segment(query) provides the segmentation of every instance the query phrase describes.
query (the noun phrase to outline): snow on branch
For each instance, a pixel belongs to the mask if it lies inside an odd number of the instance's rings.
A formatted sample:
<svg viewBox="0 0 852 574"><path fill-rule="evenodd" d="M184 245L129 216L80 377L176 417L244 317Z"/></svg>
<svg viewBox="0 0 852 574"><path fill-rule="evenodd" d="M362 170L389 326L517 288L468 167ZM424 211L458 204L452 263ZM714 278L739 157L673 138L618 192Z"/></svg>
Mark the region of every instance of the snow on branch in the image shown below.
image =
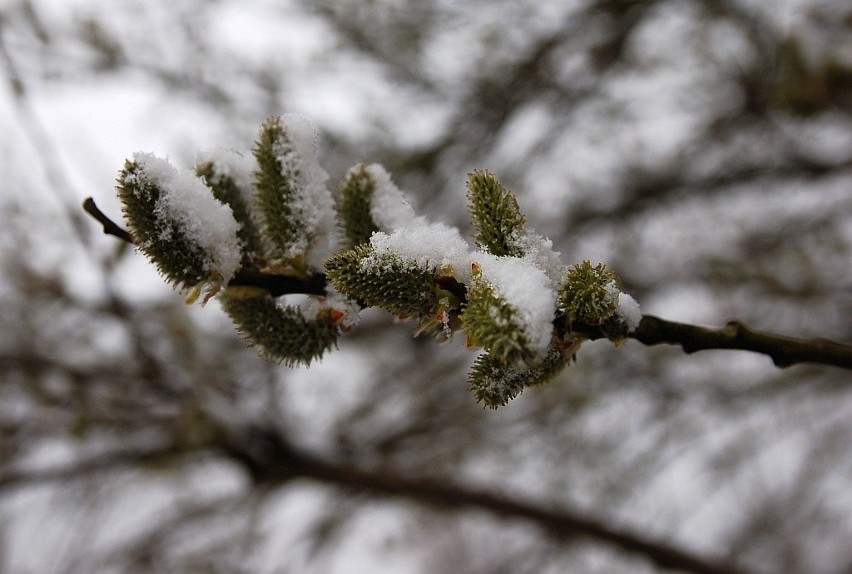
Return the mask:
<svg viewBox="0 0 852 574"><path fill-rule="evenodd" d="M206 288L205 301L216 295L238 330L263 356L289 365L309 364L337 345L340 335L356 327L360 308L375 306L418 323L418 333L427 332L446 339L463 330L468 347L483 349L470 370L468 384L476 400L493 409L505 404L527 388L549 382L573 361L584 341L605 338L618 345L630 338L647 345L678 344L688 353L706 349L738 349L767 354L780 367L809 362L852 368L852 347L822 339L804 340L757 332L735 321L720 329L671 322L642 314L638 303L621 289L617 275L602 263L582 262L566 266L550 241L528 226L516 198L488 171L474 171L469 175L467 199L477 247L470 246L456 229L418 216L386 170L378 164L358 164L348 171L333 194L325 185L328 178L317 157L316 131L304 117L291 115L270 118L262 125L252 153L205 152L193 171L181 171L151 154L136 153L119 173L117 189L130 231L126 231L101 212L89 197L83 208L102 224L104 232L135 244L173 286L188 291L190 303ZM309 298L294 304L285 295L304 294Z"/></svg>

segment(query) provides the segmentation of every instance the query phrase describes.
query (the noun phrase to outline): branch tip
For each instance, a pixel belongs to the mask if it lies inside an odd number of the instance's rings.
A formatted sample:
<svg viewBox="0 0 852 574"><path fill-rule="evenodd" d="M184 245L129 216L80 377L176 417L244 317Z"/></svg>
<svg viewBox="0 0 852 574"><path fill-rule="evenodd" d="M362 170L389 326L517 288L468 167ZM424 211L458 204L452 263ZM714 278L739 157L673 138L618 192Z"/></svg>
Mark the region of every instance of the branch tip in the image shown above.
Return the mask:
<svg viewBox="0 0 852 574"><path fill-rule="evenodd" d="M136 244L133 236L126 230L114 222L98 208L92 197L88 197L83 200L82 206L83 210L101 224L103 228L103 233L107 235L111 235L130 244Z"/></svg>

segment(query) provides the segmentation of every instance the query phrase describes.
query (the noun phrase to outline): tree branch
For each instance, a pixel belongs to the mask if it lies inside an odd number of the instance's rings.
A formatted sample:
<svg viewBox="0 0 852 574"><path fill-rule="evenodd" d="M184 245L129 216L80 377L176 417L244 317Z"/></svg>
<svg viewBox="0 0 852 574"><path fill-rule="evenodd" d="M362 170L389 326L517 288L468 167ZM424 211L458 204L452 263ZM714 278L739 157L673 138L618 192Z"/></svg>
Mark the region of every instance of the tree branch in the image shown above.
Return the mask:
<svg viewBox="0 0 852 574"><path fill-rule="evenodd" d="M82 459L70 465L34 470L14 470L3 472L0 476L0 496L12 490L25 488L58 482L68 481L95 476L120 469L137 468L152 464L163 464L180 453L174 448L161 448L141 449L116 451Z"/></svg>
<svg viewBox="0 0 852 574"><path fill-rule="evenodd" d="M749 328L739 321L730 321L722 328L714 328L668 321L651 315L644 315L639 327L629 336L646 345L669 344L680 345L686 353L712 349L744 350L768 355L778 367L786 367L799 363L817 363L852 369L852 346L841 344L824 338L804 339L789 337L756 331Z"/></svg>
<svg viewBox="0 0 852 574"><path fill-rule="evenodd" d="M704 574L747 574L747 571L702 557L677 546L657 540L629 529L614 527L602 519L569 510L546 507L491 492L440 481L407 478L392 470L363 470L350 465L327 462L294 448L279 435L260 428L254 428L235 436L219 435L210 446L246 470L257 485L280 486L294 479L306 478L336 487L376 496L397 497L428 506L453 509L478 508L501 517L530 520L558 540L585 537L594 539L625 551L643 556L658 566ZM153 461L160 465L170 460L177 461L182 453L171 446L157 448L120 451L81 460L66 467L29 471L8 472L0 475L0 497L11 490L98 476L121 469L140 468Z"/></svg>
<svg viewBox="0 0 852 574"><path fill-rule="evenodd" d="M407 478L392 470L364 470L343 464L330 463L295 449L279 436L260 429L252 429L237 440L222 445L226 454L246 468L257 483L267 485L282 484L297 478L307 478L362 493L403 498L424 505L451 509L478 508L502 517L530 520L559 540L581 537L591 538L629 552L644 556L659 567L682 570L703 574L746 574L745 570L705 558L671 544L657 540L629 529L615 527L596 517L551 506L546 507L492 492L462 486L444 481Z"/></svg>
<svg viewBox="0 0 852 574"><path fill-rule="evenodd" d="M669 321L650 315L644 315L638 328L628 336L648 346L663 344L680 345L687 354L702 350L720 349L748 351L768 355L775 365L782 368L801 363L813 363L852 369L852 346L821 338L803 339L752 330L739 321L730 321L722 328L715 328ZM275 297L287 294L325 294L326 276L318 273L305 280L294 277L257 272L239 272L229 285L262 287ZM84 210L102 224L104 233L133 244L133 236L115 223L99 209L90 197L83 202ZM571 329L592 339L606 338L599 325L572 324ZM453 292L461 302L465 301L464 285L449 279L442 279L442 287Z"/></svg>

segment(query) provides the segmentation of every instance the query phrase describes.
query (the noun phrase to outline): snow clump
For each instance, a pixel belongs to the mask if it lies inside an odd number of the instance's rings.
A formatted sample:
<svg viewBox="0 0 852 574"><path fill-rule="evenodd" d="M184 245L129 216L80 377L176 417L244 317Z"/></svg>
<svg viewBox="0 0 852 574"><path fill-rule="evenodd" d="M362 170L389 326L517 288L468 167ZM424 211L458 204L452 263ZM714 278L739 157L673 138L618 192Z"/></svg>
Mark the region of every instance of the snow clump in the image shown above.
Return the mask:
<svg viewBox="0 0 852 574"><path fill-rule="evenodd" d="M545 272L528 260L515 257L500 257L485 253L478 253L475 258L475 262L479 269L480 277L493 289L494 293L515 310L520 328L528 339L530 348L539 358L544 357L551 341L557 297L550 279Z"/></svg>
<svg viewBox="0 0 852 574"><path fill-rule="evenodd" d="M167 160L148 153L137 152L132 157L140 170L138 177L155 185L161 191L155 207L155 215L170 224L163 228L163 235L169 235L174 227L178 228L188 240L196 244L204 254L203 268L210 273L218 273L225 283L233 278L241 263L241 249L237 234L239 227L230 207L216 200L205 185L189 170L178 170Z"/></svg>

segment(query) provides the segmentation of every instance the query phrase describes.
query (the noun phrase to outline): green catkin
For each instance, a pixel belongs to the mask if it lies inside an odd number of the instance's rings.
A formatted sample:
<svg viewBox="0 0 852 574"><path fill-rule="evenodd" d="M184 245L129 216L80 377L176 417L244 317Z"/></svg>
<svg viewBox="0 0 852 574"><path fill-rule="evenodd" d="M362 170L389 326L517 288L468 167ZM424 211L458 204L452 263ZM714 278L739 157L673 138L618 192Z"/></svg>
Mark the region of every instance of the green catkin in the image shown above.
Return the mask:
<svg viewBox="0 0 852 574"><path fill-rule="evenodd" d="M617 306L617 301L613 294L613 286L617 280L616 275L607 269L605 265L601 263L593 267L588 259L570 268L558 290L557 304L560 311L564 312L570 321L577 321L589 324L599 324L615 313Z"/></svg>
<svg viewBox="0 0 852 574"><path fill-rule="evenodd" d="M337 205L338 221L343 233L346 246L350 248L369 242L370 236L380 228L373 220L370 213L371 202L375 189L376 183L372 175L368 172L366 164L358 164L349 170L339 187Z"/></svg>
<svg viewBox="0 0 852 574"><path fill-rule="evenodd" d="M531 367L501 360L487 353L480 355L471 367L468 379L468 385L476 401L487 407L495 409L505 405L517 396L527 387L541 385L551 381L569 364L570 357L566 358L558 345L553 344L542 361Z"/></svg>
<svg viewBox="0 0 852 574"><path fill-rule="evenodd" d="M279 305L273 297L267 294L261 294L249 296L229 294L226 290L219 298L223 309L231 319L240 333L250 345L258 347L261 355L268 359L278 361L289 367L302 364L309 365L313 360L320 359L325 352L335 347L339 333L339 329L330 312L321 310L314 319L306 318L299 308Z"/></svg>
<svg viewBox="0 0 852 574"><path fill-rule="evenodd" d="M230 207L236 220L240 225L238 236L243 247L243 267L250 266L253 257L262 255L262 245L257 227L252 219L249 207L244 200L245 194L238 186L234 179L217 171L217 167L213 161L207 161L195 166L195 172L210 189L216 199Z"/></svg>
<svg viewBox="0 0 852 574"><path fill-rule="evenodd" d="M490 171L477 171L470 172L467 184L468 192L468 205L475 231L475 240L481 248L496 256L524 256L521 248L513 243L513 239L524 231L525 217L521 212L515 195L504 188Z"/></svg>
<svg viewBox="0 0 852 574"><path fill-rule="evenodd" d="M518 324L517 311L503 299L495 294L486 282L475 277L467 291L467 304L461 316L462 324L468 339L469 345L484 348L492 359L505 362L530 361L534 354L529 348L529 342Z"/></svg>
<svg viewBox="0 0 852 574"><path fill-rule="evenodd" d="M262 215L262 234L270 240L274 252L270 254L271 258L290 259L305 251L311 240L305 225L300 216L292 207L298 192L296 179L299 173L283 170L280 159L282 142L288 142L288 135L280 117L274 117L267 120L262 126L253 151L258 167L255 173L255 181L257 202Z"/></svg>
<svg viewBox="0 0 852 574"><path fill-rule="evenodd" d="M378 306L401 318L428 316L436 311L440 304L436 278L437 274L436 270L413 267L390 253L381 256L367 266L363 264L365 259L375 257L374 250L370 244L361 244L352 249L338 254L328 259L325 264L326 277L336 290L365 306Z"/></svg>
<svg viewBox="0 0 852 574"><path fill-rule="evenodd" d="M179 225L166 219L157 207L162 191L156 184L148 179L140 165L134 161L128 159L118 176L116 188L129 229L136 241L136 245L157 268L166 281L178 289L189 289L203 282L215 280L204 264L205 254L202 248L185 234Z"/></svg>

